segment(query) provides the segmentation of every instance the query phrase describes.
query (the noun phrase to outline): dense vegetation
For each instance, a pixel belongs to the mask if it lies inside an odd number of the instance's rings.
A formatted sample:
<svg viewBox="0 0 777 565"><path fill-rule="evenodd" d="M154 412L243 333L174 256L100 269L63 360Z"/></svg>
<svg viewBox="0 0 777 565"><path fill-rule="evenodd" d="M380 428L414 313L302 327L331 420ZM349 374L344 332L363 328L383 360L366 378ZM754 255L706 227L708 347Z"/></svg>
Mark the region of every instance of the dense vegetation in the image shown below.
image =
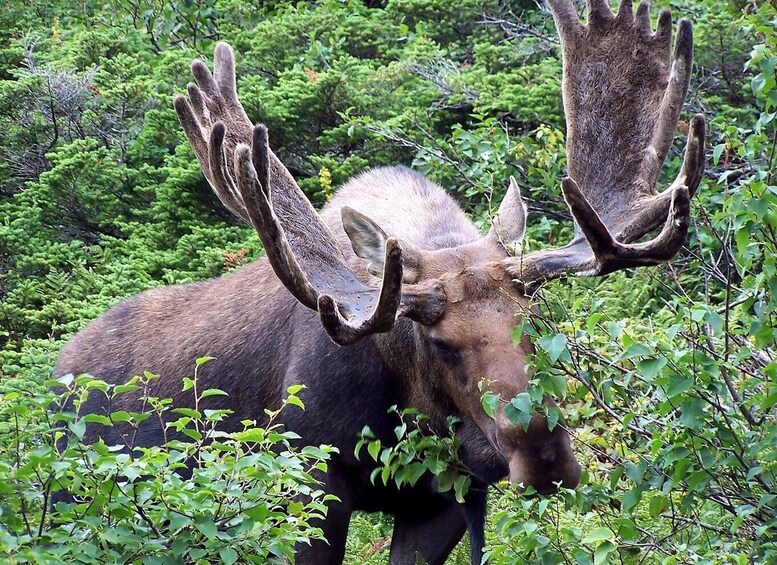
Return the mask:
<svg viewBox="0 0 777 565"><path fill-rule="evenodd" d="M374 165L406 163L449 188L478 223L486 224L511 175L515 175L530 206L529 246L564 244L571 226L558 191L565 164L558 46L549 13L532 0L422 0L278 2L112 0L71 2L15 1L0 12L0 561L185 562L282 558L297 539L319 535L306 521L322 509L308 470L326 463L327 450L294 451L281 429L247 427L243 433L202 444L221 414L180 413L179 425L195 443L148 452L132 462L105 446L77 446L59 455L50 445L47 378L63 341L118 300L146 288L216 276L262 254L257 236L234 220L212 196L172 111L172 95L184 92L192 58L209 59L216 40L230 41L238 54L239 91L250 118L268 124L272 146L313 201L321 205L347 178ZM777 11L773 0L664 0L654 3L695 20L696 67L683 118L702 111L709 121L707 173L694 203L694 222L687 246L669 266L619 273L604 280L559 281L546 286L536 298L541 316L515 331L529 333L538 350L531 362L537 377L532 389L512 402L519 416L544 389L559 399L585 471L580 489L551 498L526 498L506 484L498 486L490 504L488 550L492 563L765 563L777 561L777 102ZM403 480L403 462L430 464L450 452L446 438L417 452L420 435L399 427L400 445L384 451L385 479ZM359 517L352 526L348 558L352 562L385 562L390 525L383 518ZM54 483L93 493L98 503L71 508L54 519L43 511ZM171 471L188 457L199 457L204 469L195 483L185 484ZM68 394L122 394L84 378L69 383ZM680 130L662 181L666 187L679 167L684 135ZM310 505L278 505L284 494L302 488L312 493ZM115 492L117 470L137 482ZM149 412L169 410L163 399L149 400ZM77 439L81 424L71 415L66 422ZM142 387L148 374L124 388Z"/></svg>

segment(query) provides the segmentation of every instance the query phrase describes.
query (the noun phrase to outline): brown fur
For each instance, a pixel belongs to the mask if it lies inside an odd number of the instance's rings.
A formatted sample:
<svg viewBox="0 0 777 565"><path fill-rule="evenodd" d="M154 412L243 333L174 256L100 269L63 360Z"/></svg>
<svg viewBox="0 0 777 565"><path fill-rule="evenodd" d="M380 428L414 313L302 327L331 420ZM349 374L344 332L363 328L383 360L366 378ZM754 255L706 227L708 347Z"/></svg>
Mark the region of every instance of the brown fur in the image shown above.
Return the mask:
<svg viewBox="0 0 777 565"><path fill-rule="evenodd" d="M423 326L402 318L392 331L341 349L324 336L314 313L296 302L274 275L266 258L217 279L201 283L150 290L119 304L72 339L62 351L54 375L86 372L116 384L145 369L163 376L152 385L152 394L174 397L176 405L189 405L192 398L180 392L180 376L190 375L196 358L208 354L217 358L201 368L202 386L225 389L231 396L210 398L211 406L226 406L236 412L225 424L225 429L235 429L241 419L262 419L264 408L278 408L284 391L291 384L304 383L308 389L300 393L307 409L284 415L284 422L308 443L332 443L342 452L330 467L331 490L347 501L342 508L378 509L395 513L406 541L398 537L397 556L403 544L422 543L400 518L421 494L409 490L406 504L395 494L385 501L369 489L358 495L337 489L337 476L347 475L350 485L369 485L369 464L353 460L353 446L363 425L369 425L390 442L391 418L387 413L389 406L415 407L432 417L433 425L443 429L446 416L460 417L463 455L477 480L488 483L511 473L511 479L549 491L557 480L574 487L580 474L565 431L558 427L552 434L540 418L527 433L499 418L496 422L483 414L479 382L486 380L489 389L508 400L524 389L529 378L525 370L527 342L514 347L510 333L527 305L499 262L506 257L504 249L494 241L482 237L443 189L406 168L375 169L347 184L320 214L356 272L366 283L374 279L354 252L339 220L338 206L364 207L371 202L391 202L388 212L373 206L368 210L384 222L384 229L418 251L420 279L437 278L447 291L446 311L433 325ZM161 429L150 421L139 436L140 444L161 442ZM456 352L453 364L440 359L430 344L433 339ZM430 518L430 528L441 519L449 527L459 512L454 507ZM90 425L87 439L106 435L105 429ZM85 409L96 413L107 408L92 398ZM551 460L536 450L537 444L555 455ZM126 399L111 409L131 408ZM395 221L413 216L414 222ZM119 443L114 435L105 441Z"/></svg>

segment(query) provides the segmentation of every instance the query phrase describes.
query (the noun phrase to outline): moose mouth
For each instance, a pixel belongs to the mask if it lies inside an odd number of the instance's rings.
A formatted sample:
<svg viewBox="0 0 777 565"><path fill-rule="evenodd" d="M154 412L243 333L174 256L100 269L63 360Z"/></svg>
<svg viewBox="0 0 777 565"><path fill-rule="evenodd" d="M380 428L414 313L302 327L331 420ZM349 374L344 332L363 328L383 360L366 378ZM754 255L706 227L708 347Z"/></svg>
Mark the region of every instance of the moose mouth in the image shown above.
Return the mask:
<svg viewBox="0 0 777 565"><path fill-rule="evenodd" d="M530 487L536 493L544 495L555 494L560 488L574 489L578 486L583 470L572 450L568 433L561 426L549 431L544 421L533 421L528 430L534 430L534 436L529 435L519 427L513 426L500 414L496 421L492 420L483 428L472 423L463 425L456 431L462 445L461 457L464 464L477 479L487 483L493 483L507 479L520 490L528 493Z"/></svg>
<svg viewBox="0 0 777 565"><path fill-rule="evenodd" d="M557 493L559 488L574 489L578 486L582 473L582 467L574 458L570 461L556 462L541 461L538 470L536 463L527 467L525 459L520 454L514 454L509 461L509 480L523 490L532 487L537 494L548 495Z"/></svg>
<svg viewBox="0 0 777 565"><path fill-rule="evenodd" d="M568 432L560 425L549 431L546 420L536 413L528 428L524 430L520 425L511 425L502 412L487 427L483 432L491 446L501 461L501 474L497 480L506 478L520 489L525 491L531 487L536 493L545 495L557 493L559 488L574 489L578 486L582 475L582 467L575 457Z"/></svg>

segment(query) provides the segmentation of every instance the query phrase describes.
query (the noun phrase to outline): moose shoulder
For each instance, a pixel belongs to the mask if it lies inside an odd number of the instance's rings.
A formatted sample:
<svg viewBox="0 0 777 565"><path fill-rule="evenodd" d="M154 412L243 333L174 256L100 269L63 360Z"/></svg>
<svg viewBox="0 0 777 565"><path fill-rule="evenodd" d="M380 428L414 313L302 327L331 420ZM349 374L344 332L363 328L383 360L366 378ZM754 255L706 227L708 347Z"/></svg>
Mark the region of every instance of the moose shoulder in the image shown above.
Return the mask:
<svg viewBox="0 0 777 565"><path fill-rule="evenodd" d="M658 264L671 258L685 241L690 215L689 200L701 181L704 165L704 119L697 115L692 122L681 172L668 191L656 192L657 175L670 147L691 75L692 25L681 20L671 58L671 16L665 10L653 32L645 2L634 13L631 0L623 0L615 15L604 0L588 0L588 24L581 24L570 0L549 0L562 42L564 103L567 125L569 177L561 184L576 225L574 239L564 247L515 256L508 253L522 240L527 212L512 181L489 233L483 237L441 187L404 167L376 169L350 180L318 215L281 162L271 152L265 127L252 125L237 97L233 51L224 43L216 47L213 75L199 60L191 64L196 83L174 102L182 125L211 187L229 209L256 227L267 257L216 280L149 291L122 302L74 337L61 352L54 375L86 372L113 384L146 370L161 374L150 393L184 406L193 400L180 390L180 379L203 354L217 357L202 370L203 386L226 390L230 396L207 399L234 412L223 427L235 429L243 419L261 420L264 408L278 408L289 385L304 384L305 410L283 410L283 423L309 444L329 443L340 449L321 482L340 501L331 503L322 527L329 543L298 547L297 563L341 563L348 525L353 510L384 511L395 516L390 562L413 564L418 553L429 563L442 563L468 528L472 538L472 561L481 563L486 486L504 477L543 492L577 485L581 472L563 426L550 430L542 415L536 414L527 430L509 424L501 408L492 419L482 409L480 384L505 401L524 391L531 376L526 371L527 343L513 344L512 329L528 311L525 291L555 277L603 275L627 267ZM370 482L371 465L352 456L360 430L367 424L381 439L390 440L395 421L386 411L392 406L417 408L438 423L456 415L463 459L473 476L473 485L463 505L436 491L432 477L425 477L412 488L381 487ZM148 420L137 439L144 444L159 444L163 438L161 424ZM87 439L119 443L102 429L87 428ZM84 407L90 413L105 410L95 399ZM650 241L634 243L658 228L660 232Z"/></svg>

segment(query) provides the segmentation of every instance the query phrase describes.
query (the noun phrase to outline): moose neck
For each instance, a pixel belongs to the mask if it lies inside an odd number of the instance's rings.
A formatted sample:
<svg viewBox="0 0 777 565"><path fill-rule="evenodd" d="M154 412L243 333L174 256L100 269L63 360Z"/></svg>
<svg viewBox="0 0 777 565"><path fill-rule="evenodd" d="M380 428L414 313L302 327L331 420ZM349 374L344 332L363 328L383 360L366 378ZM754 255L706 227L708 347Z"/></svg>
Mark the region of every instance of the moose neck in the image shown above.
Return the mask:
<svg viewBox="0 0 777 565"><path fill-rule="evenodd" d="M402 402L401 408L413 408L428 416L437 424L443 424L448 416L463 416L430 371L430 367L421 350L414 322L408 319L399 319L392 331L386 334L376 334L372 338L385 364L395 379L397 391Z"/></svg>

